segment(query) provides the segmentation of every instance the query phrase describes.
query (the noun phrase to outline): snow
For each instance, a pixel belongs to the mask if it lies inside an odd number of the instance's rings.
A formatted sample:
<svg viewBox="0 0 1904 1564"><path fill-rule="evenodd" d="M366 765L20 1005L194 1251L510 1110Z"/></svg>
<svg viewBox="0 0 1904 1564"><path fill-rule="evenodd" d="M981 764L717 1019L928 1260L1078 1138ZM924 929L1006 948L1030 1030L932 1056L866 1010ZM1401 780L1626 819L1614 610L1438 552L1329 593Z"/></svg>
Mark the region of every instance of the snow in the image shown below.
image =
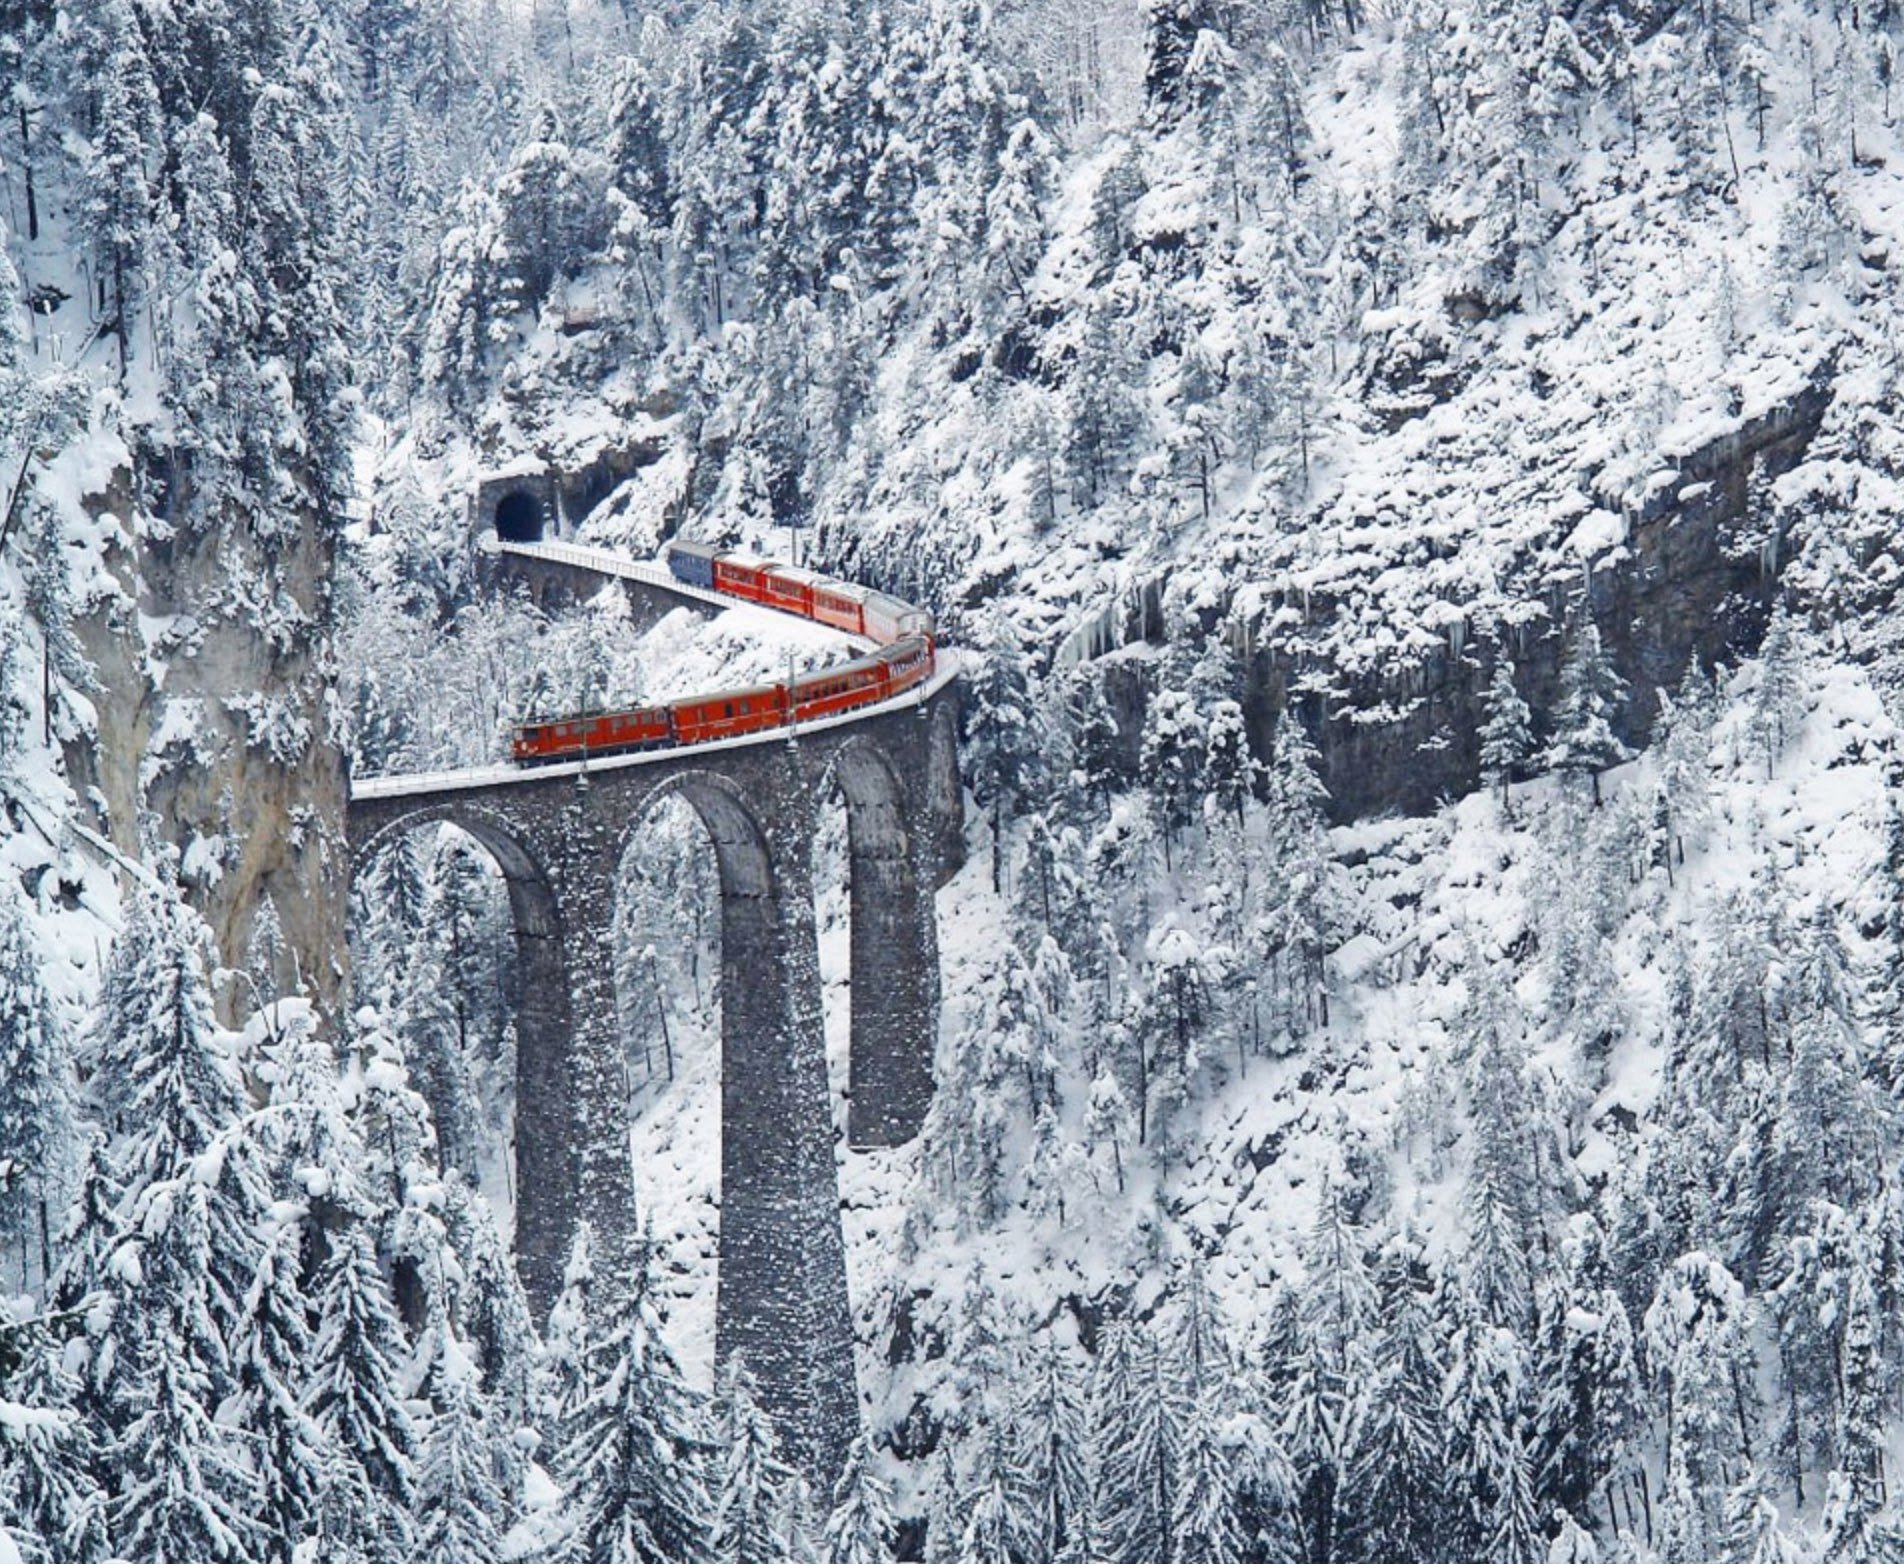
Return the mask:
<svg viewBox="0 0 1904 1564"><path fill-rule="evenodd" d="M1439 1258L1459 1251L1462 1162L1434 1131L1462 1090L1451 1056L1474 960L1505 960L1537 924L1556 868L1550 845L1577 807L1552 780L1516 787L1512 822L1491 795L1477 794L1428 819L1360 822L1331 834L1337 858L1351 862L1350 937L1334 952L1332 1022L1290 1060L1255 1059L1212 1091L1191 1133L1189 1163L1158 1182L1134 1167L1129 1191L1073 1210L1065 1224L1018 1209L989 1231L961 1231L925 1184L921 1145L840 1155L841 1195L863 1378L894 1417L953 1368L951 1364L886 1365L878 1355L899 1297L930 1298L914 1328L949 1328L974 1273L1001 1294L1007 1318L1038 1314L1067 1292L1089 1298L1136 1277L1161 1286L1147 1214L1164 1204L1187 1241L1205 1250L1218 1299L1246 1336L1260 1324L1266 1288L1301 1276L1299 1245L1325 1178L1339 1177L1345 1145L1393 1148L1391 1207ZM1794 904L1849 894L1852 914L1877 858L1884 748L1895 732L1867 680L1853 669L1820 670L1813 710L1769 779L1751 751L1733 752L1747 677L1736 682L1734 707L1713 735L1714 823L1668 889L1658 876L1636 890L1612 941L1615 980L1632 1013L1598 1088L1569 1120L1583 1177L1604 1177L1623 1153L1615 1106L1645 1114L1659 1088L1662 928L1698 945L1717 900L1748 882L1762 846L1778 854ZM711 1372L713 1273L718 1208L719 1074L715 1047L648 1100L634 1134L643 1208L655 1218L670 1333L699 1377ZM937 900L945 1000L939 1071L943 1081L963 1022L991 984L1008 931L982 838ZM835 1086L844 1070L842 1011L830 1002L844 964L841 909L820 918ZM1556 1037L1533 1060L1565 1099L1581 1082L1572 1045ZM1653 761L1644 757L1606 777L1606 816L1648 789ZM1160 958L1189 959L1197 953L1185 927L1170 926L1156 940ZM1535 1011L1532 967L1522 968L1523 1002Z"/></svg>
<svg viewBox="0 0 1904 1564"><path fill-rule="evenodd" d="M56 1437L71 1427L74 1417L72 1413L32 1408L0 1398L0 1440L22 1441Z"/></svg>
<svg viewBox="0 0 1904 1564"><path fill-rule="evenodd" d="M1887 398L1888 261L1904 239L1904 179L1894 127L1870 125L1864 160L1830 175L1873 276L1870 309L1843 267L1798 276L1778 257L1791 198L1805 177L1789 117L1817 60L1836 57L1821 16L1779 5L1764 13L1778 124L1723 194L1702 200L1663 133L1627 157L1596 99L1547 167L1530 148L1528 203L1553 227L1508 309L1464 313L1461 237L1476 230L1476 172L1457 148L1442 191L1450 239L1362 294L1346 238L1380 232L1404 140L1399 17L1313 49L1302 209L1255 211L1222 241L1224 263L1268 244L1278 223L1315 225L1305 272L1350 284L1290 346L1319 367L1300 474L1288 449L1226 450L1201 504L1189 500L1165 433L1182 413L1183 354L1157 350L1131 368L1145 426L1129 465L1088 506L1067 491L1052 518L1034 517L1034 464L1002 431L1024 406L1071 392L1062 367L1086 308L1183 310L1187 342L1219 366L1249 340L1242 311L1202 309L1196 289L1145 294L1147 260L1093 250L1104 175L1127 155L1143 165L1132 237L1165 242L1213 225L1208 166L1140 132L1107 135L1068 159L1029 291L1051 326L1035 376L947 374L958 322L926 310L869 364L868 410L809 495L822 545L924 582L951 614L1000 609L1033 648L1082 665L1113 646L1145 591L1160 597L1171 643L1113 653L1127 672L1153 672L1229 615L1253 648L1294 653L1299 683L1368 728L1417 709L1413 685L1362 700L1357 680L1389 682L1504 625L1542 634L1590 571L1622 568L1634 518L1711 497L1685 461L1823 382L1842 407ZM1093 1189L1063 1220L1022 1198L994 1225L961 1223L922 1145L841 1156L841 1187L864 1383L883 1420L905 1412L914 1393L955 1412L957 1362L888 1364L880 1349L902 1302L942 1326L975 1275L990 1279L1016 1320L1135 1281L1138 1313L1155 1302L1176 1254L1207 1248L1214 1287L1246 1334L1259 1328L1265 1289L1301 1275L1300 1237L1322 1186L1365 1157L1393 1214L1443 1258L1461 1246L1461 1011L1493 968L1534 1025L1532 1072L1583 1180L1611 1179L1660 1096L1667 948L1709 949L1716 905L1769 865L1794 909L1840 908L1855 962L1873 964L1885 758L1899 738L1869 677L1836 662L1812 668L1812 710L1770 772L1745 723L1754 669L1733 677L1708 758L1715 816L1673 879L1636 871L1604 939L1625 1025L1602 1062L1547 1013L1552 910L1624 808L1647 797L1656 756L1608 774L1606 812L1590 818L1550 780L1515 788L1513 817L1480 793L1418 820L1363 822L1332 834L1349 903L1328 965L1332 1016L1289 1057L1202 1058L1181 1159L1133 1165L1128 1190ZM437 448L412 429L364 471L372 486L402 472L441 510L476 481L579 470L630 440L662 449L589 516L587 536L644 550L685 514L726 527L734 489L720 462L750 457L745 355L760 349L766 323L735 322L703 344L714 405L659 419L638 404L677 364L569 362L561 331L617 306L607 273L575 277L506 357L506 393ZM719 1060L703 1014L672 1082L642 1087L633 1143L662 1258L658 1292L693 1371L709 1375L718 1224ZM81 1021L117 918L118 876L146 873L74 815L82 808L55 749L29 746L8 786L24 823L0 840L0 865L29 895L61 1014ZM670 591L686 605L640 638L645 691L656 699L855 650L832 631L678 583L664 568L573 543L499 547ZM104 425L47 465L38 487L62 518L85 600L132 627L155 689L202 628L184 616L148 612L113 570L130 552L110 511L88 509L131 465L124 439ZM938 898L945 1001L940 1071L951 1080L1002 979L1014 910L993 892L980 821L971 861ZM1148 963L1184 973L1223 954L1205 934L1210 865L1191 866L1147 888ZM816 875L826 1039L836 1087L844 1073L848 938L835 822ZM543 768L467 767L357 781L358 800L550 781L679 758L667 752ZM1824 494L1894 517L1904 484L1823 455L1773 487L1795 509ZM202 709L162 700L147 740L151 756L194 750ZM535 1466L511 1556L536 1552L562 1496ZM1635 56L1638 83L1658 91L1680 41L1670 26ZM1448 373L1398 417L1382 376L1413 367ZM187 843L181 872L209 884L232 843L204 834ZM807 733L925 701L960 671L949 651L931 685L888 706L823 720ZM143 364L122 395L137 420L160 414ZM364 1066L370 1086L403 1090L402 1070L382 1058ZM70 691L57 721L93 725L93 705ZM759 545L776 531L757 509L733 523ZM246 1027L248 1056L296 1016ZM788 740L778 730L704 746L709 752ZM140 1251L126 1244L114 1274L137 1281ZM970 298L978 340L999 301ZM938 218L940 236L963 241L976 225ZM862 287L839 274L829 310ZM1146 818L1141 800L1123 799L1121 825Z"/></svg>

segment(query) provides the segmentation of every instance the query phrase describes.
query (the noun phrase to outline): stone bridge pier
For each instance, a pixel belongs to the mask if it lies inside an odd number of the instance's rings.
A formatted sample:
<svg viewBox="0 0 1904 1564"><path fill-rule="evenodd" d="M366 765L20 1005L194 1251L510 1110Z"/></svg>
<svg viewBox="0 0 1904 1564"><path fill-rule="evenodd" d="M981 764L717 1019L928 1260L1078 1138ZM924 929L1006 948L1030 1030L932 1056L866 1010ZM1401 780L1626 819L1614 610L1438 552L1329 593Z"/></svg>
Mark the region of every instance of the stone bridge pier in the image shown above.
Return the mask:
<svg viewBox="0 0 1904 1564"><path fill-rule="evenodd" d="M354 866L360 871L395 834L443 821L465 829L494 856L507 885L525 983L517 1020L516 1251L525 1288L543 1316L557 1295L578 1222L589 1222L605 1297L625 1303L638 1227L629 1145L627 1053L614 992L613 934L620 869L631 841L663 797L679 797L695 810L714 846L721 904L722 1140L716 1355L746 1360L789 1457L817 1485L831 1483L859 1418L824 1037L812 881L814 830L830 799L843 798L847 817L851 945L848 1140L856 1147L896 1146L917 1135L930 1102L939 1002L934 890L956 866L962 827L955 749L956 684L946 680L911 705L750 743L508 773L459 773L358 784L348 807Z"/></svg>

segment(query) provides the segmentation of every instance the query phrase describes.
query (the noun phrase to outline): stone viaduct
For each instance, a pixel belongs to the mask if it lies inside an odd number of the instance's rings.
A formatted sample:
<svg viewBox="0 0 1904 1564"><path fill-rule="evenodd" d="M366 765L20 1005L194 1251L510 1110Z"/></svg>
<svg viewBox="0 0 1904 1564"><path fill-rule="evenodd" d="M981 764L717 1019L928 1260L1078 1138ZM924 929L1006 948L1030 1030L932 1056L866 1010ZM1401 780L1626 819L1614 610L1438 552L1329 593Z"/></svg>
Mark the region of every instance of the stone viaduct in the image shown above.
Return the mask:
<svg viewBox="0 0 1904 1564"><path fill-rule="evenodd" d="M520 770L510 767L356 781L347 810L354 873L396 834L443 821L467 831L495 858L507 886L524 978L517 1023L516 1252L526 1291L542 1315L557 1296L578 1221L590 1223L598 1274L627 1275L638 1229L629 1153L626 1048L618 1018L611 952L618 878L630 842L662 798L679 797L696 811L715 847L721 904L722 1090L717 1356L746 1360L789 1455L816 1483L830 1483L859 1420L824 1040L811 871L815 825L830 798L843 797L847 818L851 952L848 1140L856 1147L895 1146L917 1135L929 1104L939 1003L934 891L958 864L962 834L954 666L900 701L810 725L685 749ZM572 562L516 557L507 566L543 589L570 590L611 577ZM648 611L687 594L615 571Z"/></svg>

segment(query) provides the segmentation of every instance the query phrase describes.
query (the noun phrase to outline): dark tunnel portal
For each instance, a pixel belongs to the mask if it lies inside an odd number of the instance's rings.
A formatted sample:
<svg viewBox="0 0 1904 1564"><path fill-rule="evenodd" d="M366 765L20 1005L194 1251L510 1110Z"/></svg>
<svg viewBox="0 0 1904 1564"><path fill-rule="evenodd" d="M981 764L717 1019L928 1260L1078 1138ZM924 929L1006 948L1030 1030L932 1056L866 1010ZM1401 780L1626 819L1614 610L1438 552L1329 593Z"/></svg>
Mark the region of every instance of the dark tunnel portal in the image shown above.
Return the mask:
<svg viewBox="0 0 1904 1564"><path fill-rule="evenodd" d="M495 514L495 530L499 540L516 543L534 543L542 541L544 530L543 508L531 494L518 490L505 495L497 506Z"/></svg>

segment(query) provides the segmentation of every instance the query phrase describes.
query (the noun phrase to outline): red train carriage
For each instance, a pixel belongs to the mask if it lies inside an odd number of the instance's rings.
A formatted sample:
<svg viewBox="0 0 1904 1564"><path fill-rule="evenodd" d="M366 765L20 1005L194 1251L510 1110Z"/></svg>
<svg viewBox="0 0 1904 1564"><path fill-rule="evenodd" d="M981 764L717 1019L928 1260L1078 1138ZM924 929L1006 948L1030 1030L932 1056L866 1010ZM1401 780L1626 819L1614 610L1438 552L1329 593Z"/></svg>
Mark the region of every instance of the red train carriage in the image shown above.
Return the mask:
<svg viewBox="0 0 1904 1564"><path fill-rule="evenodd" d="M773 562L756 555L740 552L730 552L715 557L713 570L715 590L755 602L766 602L765 573L774 568Z"/></svg>
<svg viewBox="0 0 1904 1564"><path fill-rule="evenodd" d="M824 579L813 572L794 566L769 565L761 574L762 602L767 606L809 618L813 617L814 594L815 586Z"/></svg>
<svg viewBox="0 0 1904 1564"><path fill-rule="evenodd" d="M816 620L854 635L863 635L865 603L869 595L867 589L820 577L813 586L811 615Z"/></svg>
<svg viewBox="0 0 1904 1564"><path fill-rule="evenodd" d="M883 699L890 677L888 667L876 658L867 658L801 676L793 684L793 713L796 721L805 721Z"/></svg>
<svg viewBox="0 0 1904 1564"><path fill-rule="evenodd" d="M681 745L729 737L784 725L788 715L788 688L783 683L688 697L674 703L670 709L675 738Z"/></svg>
<svg viewBox="0 0 1904 1564"><path fill-rule="evenodd" d="M879 649L868 657L800 676L791 682L688 697L668 706L529 723L515 730L512 757L523 764L697 743L763 731L884 701L931 678L936 664L932 615L898 599L745 552L717 553L709 546L676 542L668 556L669 570L682 580L808 618L875 641Z"/></svg>
<svg viewBox="0 0 1904 1564"><path fill-rule="evenodd" d="M930 637L923 635L912 635L898 641L875 655L886 669L885 687L880 698L896 695L921 683L931 676L935 663L935 653Z"/></svg>
<svg viewBox="0 0 1904 1564"><path fill-rule="evenodd" d="M586 755L604 755L665 746L674 741L667 708L655 707L548 721L534 721L517 728L512 743L512 758L519 763L530 764Z"/></svg>

